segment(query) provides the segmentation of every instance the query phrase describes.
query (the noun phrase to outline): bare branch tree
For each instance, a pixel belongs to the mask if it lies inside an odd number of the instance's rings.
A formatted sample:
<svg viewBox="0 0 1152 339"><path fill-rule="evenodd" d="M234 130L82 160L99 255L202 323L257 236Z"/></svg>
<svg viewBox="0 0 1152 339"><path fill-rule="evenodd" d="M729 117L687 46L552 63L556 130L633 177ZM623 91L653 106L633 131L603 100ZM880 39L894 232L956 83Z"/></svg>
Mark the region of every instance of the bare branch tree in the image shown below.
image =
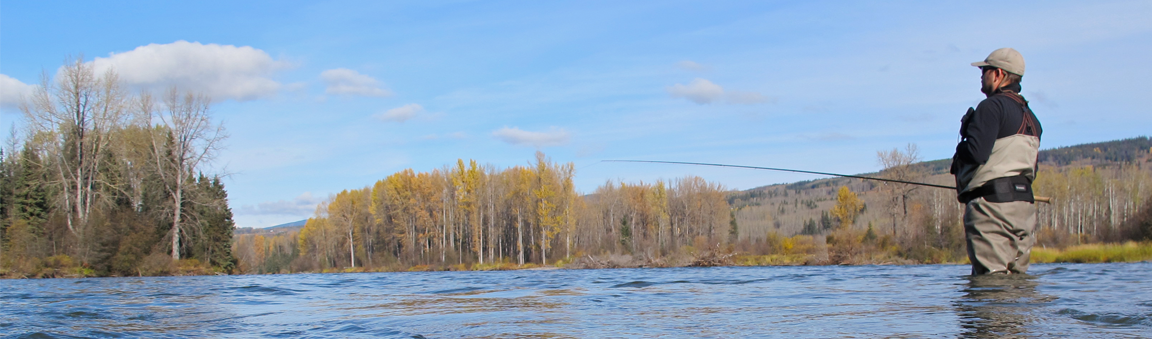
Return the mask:
<svg viewBox="0 0 1152 339"><path fill-rule="evenodd" d="M138 102L139 109L150 117L153 123L166 129L166 133L152 133L153 157L157 172L172 200L171 253L174 260L180 259L180 237L182 221L184 212L182 207L186 199L186 187L191 181L194 174L206 163L212 160L220 149L222 142L227 136L222 124L213 124L210 118L211 99L203 94L181 91L176 88L171 88L163 95L161 107L157 109L154 100L150 94L142 94Z"/></svg>
<svg viewBox="0 0 1152 339"><path fill-rule="evenodd" d="M918 151L918 147L914 144L908 144L903 152L895 148L890 151L877 151L878 162L885 168L879 173L882 178L905 181L918 181L923 174L921 168L913 165L921 160ZM882 186L882 191L888 198L888 206L893 225L893 236L896 236L898 221L906 218L908 211L907 203L910 196L919 186L907 184L884 182Z"/></svg>
<svg viewBox="0 0 1152 339"><path fill-rule="evenodd" d="M127 96L114 71L108 71L98 76L91 63L84 63L82 55L67 63L51 82L47 74L42 76L42 86L34 92L29 100L22 102L21 109L29 122L30 134L42 133L50 136L52 142L47 142L48 153L52 155L58 178L53 184L59 186L62 196L57 200L66 212L67 227L72 234L81 237L94 204L99 197L98 183L102 156L107 150L109 142L109 131L121 124L124 113Z"/></svg>

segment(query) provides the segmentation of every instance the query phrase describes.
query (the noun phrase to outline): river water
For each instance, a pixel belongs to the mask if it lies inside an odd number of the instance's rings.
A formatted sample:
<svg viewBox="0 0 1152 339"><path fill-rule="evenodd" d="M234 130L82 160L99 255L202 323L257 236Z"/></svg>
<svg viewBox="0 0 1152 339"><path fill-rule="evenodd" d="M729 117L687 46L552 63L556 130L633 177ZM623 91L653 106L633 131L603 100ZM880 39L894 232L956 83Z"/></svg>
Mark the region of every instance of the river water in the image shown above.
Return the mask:
<svg viewBox="0 0 1152 339"><path fill-rule="evenodd" d="M1152 337L1152 262L1117 264L1034 264L1029 275L969 277L967 265L881 266L749 267L338 274L14 280L0 280L0 337L352 337L443 338L470 337L900 337Z"/></svg>

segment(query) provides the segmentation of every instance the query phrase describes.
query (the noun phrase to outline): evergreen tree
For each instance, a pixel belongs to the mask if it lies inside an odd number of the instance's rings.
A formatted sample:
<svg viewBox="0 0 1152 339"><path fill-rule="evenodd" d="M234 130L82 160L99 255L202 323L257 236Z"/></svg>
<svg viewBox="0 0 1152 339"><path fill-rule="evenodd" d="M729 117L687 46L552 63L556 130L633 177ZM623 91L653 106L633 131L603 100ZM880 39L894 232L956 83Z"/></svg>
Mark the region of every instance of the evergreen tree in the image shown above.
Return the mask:
<svg viewBox="0 0 1152 339"><path fill-rule="evenodd" d="M5 172L4 195L6 196L3 203L6 207L5 227L2 231L4 254L30 257L42 254L44 235L44 223L47 219L49 211L48 193L44 185L45 175L40 165L38 156L34 150L26 144L24 150L20 154L18 162L4 159Z"/></svg>
<svg viewBox="0 0 1152 339"><path fill-rule="evenodd" d="M14 201L14 177L13 168L15 167L10 153L5 153L3 149L0 149L0 262L4 258L5 248L7 241L6 232L11 223L11 213L14 209L13 199Z"/></svg>
<svg viewBox="0 0 1152 339"><path fill-rule="evenodd" d="M835 224L830 214L826 211L822 211L822 213L820 221L820 225L822 230L828 230L834 228Z"/></svg>
<svg viewBox="0 0 1152 339"><path fill-rule="evenodd" d="M734 209L730 211L729 238L730 243L734 243L738 240L739 236L739 230L735 215L735 211Z"/></svg>
<svg viewBox="0 0 1152 339"><path fill-rule="evenodd" d="M232 212L228 205L227 194L219 177L209 178L200 173L194 186L199 203L195 204L192 213L198 223L199 229L192 252L193 257L229 272L236 267L236 260L231 251L231 242L235 225Z"/></svg>
<svg viewBox="0 0 1152 339"><path fill-rule="evenodd" d="M814 235L819 233L820 231L815 220L810 217L804 224L801 233L805 235Z"/></svg>
<svg viewBox="0 0 1152 339"><path fill-rule="evenodd" d="M44 184L46 178L38 156L34 150L27 146L21 154L19 166L19 172L13 183L13 215L15 219L27 221L30 228L38 230L48 217L49 207L48 193Z"/></svg>

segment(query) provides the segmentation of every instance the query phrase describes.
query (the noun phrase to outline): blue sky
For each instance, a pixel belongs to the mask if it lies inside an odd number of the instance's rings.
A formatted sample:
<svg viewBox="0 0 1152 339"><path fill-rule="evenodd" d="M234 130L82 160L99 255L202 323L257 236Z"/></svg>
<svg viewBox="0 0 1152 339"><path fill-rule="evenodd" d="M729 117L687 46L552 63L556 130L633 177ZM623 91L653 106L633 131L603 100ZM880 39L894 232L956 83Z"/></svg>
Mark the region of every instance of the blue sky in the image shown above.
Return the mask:
<svg viewBox="0 0 1152 339"><path fill-rule="evenodd" d="M0 117L5 127L24 128L16 102L72 55L81 55L100 69L115 69L132 88L154 90L174 85L211 94L217 102L212 113L229 131L226 148L207 171L227 174L226 184L238 227L261 227L307 218L318 201L343 189L364 187L406 167L425 172L465 158L500 168L530 163L537 149L559 162L575 162L577 189L588 193L608 180L646 181L697 175L735 189L818 178L812 175L698 167L599 163L603 158L712 162L853 173L877 171L876 152L915 143L925 160L951 157L961 114L981 99L978 70L968 65L999 47L1015 47L1027 62L1023 90L1045 128L1042 148L1149 135L1152 118L1148 106L1152 75L1152 1L929 2L723 2L641 1L519 2L430 1L410 2L214 2L123 1L54 3L4 1L0 3Z"/></svg>

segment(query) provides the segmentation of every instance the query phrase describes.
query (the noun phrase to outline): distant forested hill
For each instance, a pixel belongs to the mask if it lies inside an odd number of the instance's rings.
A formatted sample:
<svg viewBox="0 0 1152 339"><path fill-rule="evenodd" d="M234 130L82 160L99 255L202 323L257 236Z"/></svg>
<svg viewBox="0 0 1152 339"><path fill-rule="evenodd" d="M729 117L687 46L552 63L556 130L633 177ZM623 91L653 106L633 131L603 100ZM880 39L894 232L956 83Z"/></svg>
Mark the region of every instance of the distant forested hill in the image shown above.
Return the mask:
<svg viewBox="0 0 1152 339"><path fill-rule="evenodd" d="M1059 166L1063 166L1086 160L1096 163L1119 162L1123 163L1137 161L1141 155L1147 155L1152 149L1152 139L1146 136L1141 137L1063 147L1041 151L1038 157L1041 163Z"/></svg>
<svg viewBox="0 0 1152 339"><path fill-rule="evenodd" d="M1089 164L1121 163L1132 162L1138 159L1141 154L1147 154L1152 148L1152 139L1146 136L1132 138L1069 146L1052 149L1041 150L1038 156L1038 161L1043 165L1064 166L1079 162ZM936 174L947 174L951 164L951 159L938 159L921 163L929 173Z"/></svg>
<svg viewBox="0 0 1152 339"><path fill-rule="evenodd" d="M1129 217L1152 194L1152 141L1146 136L1071 146L1043 150L1039 153L1040 171L1035 187L1038 195L1053 196L1057 201L1041 207L1041 226L1059 230L1064 233L1077 233L1104 240L1120 237L1113 231ZM910 223L932 222L938 229L942 221L960 215L954 191L922 187L910 187L911 196L899 203L893 203L892 187L879 182L845 178L827 178L782 184L769 185L731 193L728 197L729 205L738 210L735 214L742 237L760 238L774 232L781 236L800 234L823 234L835 223L829 212L836 203L837 190L843 185L860 195L866 207L856 222L857 227L872 227L879 231L899 235L910 227ZM917 181L952 186L954 178L949 174L951 158L914 163ZM882 172L859 174L865 176L881 176ZM1048 240L1076 239L1051 236ZM920 220L908 220L914 216Z"/></svg>
<svg viewBox="0 0 1152 339"><path fill-rule="evenodd" d="M293 222L285 223L273 226L262 228L237 228L233 233L238 235L243 234L275 234L296 231L298 231L304 227L307 221L306 219Z"/></svg>

